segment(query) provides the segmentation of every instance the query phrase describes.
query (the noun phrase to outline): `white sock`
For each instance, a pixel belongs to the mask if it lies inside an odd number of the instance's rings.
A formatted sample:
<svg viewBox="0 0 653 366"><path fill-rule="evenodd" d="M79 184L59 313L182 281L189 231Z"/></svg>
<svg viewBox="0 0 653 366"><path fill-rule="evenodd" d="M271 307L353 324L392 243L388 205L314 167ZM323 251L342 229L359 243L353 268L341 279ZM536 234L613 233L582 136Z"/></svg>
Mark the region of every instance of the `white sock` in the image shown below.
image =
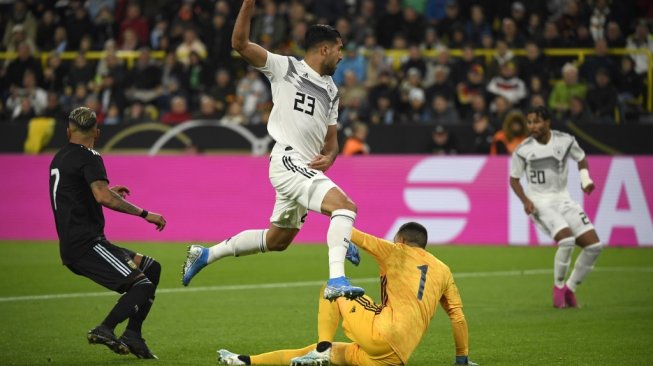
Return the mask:
<svg viewBox="0 0 653 366"><path fill-rule="evenodd" d="M246 230L224 241L209 248L208 264L227 256L235 256L235 257L259 253L267 251L266 236L268 229L262 230Z"/></svg>
<svg viewBox="0 0 653 366"><path fill-rule="evenodd" d="M561 240L558 244L558 248L555 255L554 260L554 283L556 287L561 288L565 285L565 279L567 275L570 264L571 258L575 244L575 237L569 237Z"/></svg>
<svg viewBox="0 0 653 366"><path fill-rule="evenodd" d="M330 278L337 278L345 275L344 266L345 258L351 237L353 225L356 216L355 212L345 209L339 209L332 212L330 224L327 234L327 242L329 250L328 254L329 258L329 266Z"/></svg>
<svg viewBox="0 0 653 366"><path fill-rule="evenodd" d="M576 261L570 277L567 282L567 286L570 290L575 292L576 288L592 270L595 262L602 250L604 245L600 242L585 247L579 255Z"/></svg>

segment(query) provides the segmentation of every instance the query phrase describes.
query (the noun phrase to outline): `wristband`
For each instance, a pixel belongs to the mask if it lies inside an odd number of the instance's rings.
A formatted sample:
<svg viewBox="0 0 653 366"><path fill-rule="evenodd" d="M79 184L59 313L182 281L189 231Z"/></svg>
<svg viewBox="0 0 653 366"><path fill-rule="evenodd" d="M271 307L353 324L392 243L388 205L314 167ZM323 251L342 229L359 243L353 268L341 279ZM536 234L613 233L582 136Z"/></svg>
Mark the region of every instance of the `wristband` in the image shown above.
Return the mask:
<svg viewBox="0 0 653 366"><path fill-rule="evenodd" d="M589 173L587 169L582 169L579 171L580 183L581 181L581 186L583 189L590 185L591 184L593 184L593 182L589 175Z"/></svg>
<svg viewBox="0 0 653 366"><path fill-rule="evenodd" d="M148 216L149 212L147 210L143 209L141 213L139 215L140 217L145 218Z"/></svg>

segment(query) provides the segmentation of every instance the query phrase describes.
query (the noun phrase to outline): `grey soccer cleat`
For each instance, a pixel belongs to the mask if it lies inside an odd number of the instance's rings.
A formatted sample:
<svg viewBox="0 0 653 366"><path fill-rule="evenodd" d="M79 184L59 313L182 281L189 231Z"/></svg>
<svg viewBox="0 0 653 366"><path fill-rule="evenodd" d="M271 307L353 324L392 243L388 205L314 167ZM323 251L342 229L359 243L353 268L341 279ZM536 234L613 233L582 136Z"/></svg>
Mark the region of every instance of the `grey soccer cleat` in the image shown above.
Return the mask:
<svg viewBox="0 0 653 366"><path fill-rule="evenodd" d="M245 362L239 359L237 354L231 352L225 349L221 349L217 351L217 361L219 365L247 365Z"/></svg>
<svg viewBox="0 0 653 366"><path fill-rule="evenodd" d="M290 366L330 366L330 355L331 347L322 352L318 352L317 350L313 350L303 356L292 358Z"/></svg>

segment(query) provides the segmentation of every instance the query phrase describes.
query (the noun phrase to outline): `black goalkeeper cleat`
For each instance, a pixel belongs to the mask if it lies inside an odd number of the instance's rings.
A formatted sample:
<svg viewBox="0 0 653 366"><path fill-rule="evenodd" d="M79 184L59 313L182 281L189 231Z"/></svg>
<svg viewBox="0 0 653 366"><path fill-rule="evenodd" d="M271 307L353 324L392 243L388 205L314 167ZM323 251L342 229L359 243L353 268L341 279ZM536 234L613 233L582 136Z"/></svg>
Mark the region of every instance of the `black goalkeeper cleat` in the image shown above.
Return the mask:
<svg viewBox="0 0 653 366"><path fill-rule="evenodd" d="M129 349L127 345L118 339L116 337L111 329L103 325L99 325L87 333L87 339L90 344L102 344L106 346L114 352L118 354L124 355L129 354Z"/></svg>
<svg viewBox="0 0 653 366"><path fill-rule="evenodd" d="M128 347L129 351L137 357L143 359L158 359L158 357L151 352L146 344L144 339L137 334L128 330L118 339Z"/></svg>

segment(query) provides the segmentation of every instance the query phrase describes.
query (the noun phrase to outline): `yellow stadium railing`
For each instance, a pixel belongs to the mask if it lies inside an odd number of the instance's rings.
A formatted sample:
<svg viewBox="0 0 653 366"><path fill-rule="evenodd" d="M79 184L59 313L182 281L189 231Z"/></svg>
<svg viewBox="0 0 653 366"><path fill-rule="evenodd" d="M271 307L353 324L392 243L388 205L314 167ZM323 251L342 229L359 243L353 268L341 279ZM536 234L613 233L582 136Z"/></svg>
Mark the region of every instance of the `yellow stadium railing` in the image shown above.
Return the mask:
<svg viewBox="0 0 653 366"><path fill-rule="evenodd" d="M653 112L653 52L646 49L610 49L608 54L618 56L640 54L645 54L648 60L648 66L646 81L647 92L646 109L649 112ZM582 64L587 56L591 56L596 54L595 49L543 49L544 54L551 57L572 57L576 58L578 64ZM385 50L386 56L392 60L392 64L395 69L399 68L402 58L408 55L408 51L404 49L399 50L395 49ZM116 51L117 57L126 61L127 68L133 67L135 60L139 57L140 51ZM475 56L484 58L486 63L490 63L493 55L496 51L493 49L474 49ZM106 52L102 51L89 51L84 54L87 59L92 60L100 60L106 56ZM0 52L0 60L11 60L17 57L16 52ZM60 54L63 60L74 60L77 56L79 52L64 52ZM155 59L162 59L166 56L166 51L151 51L151 57ZM50 52L43 52L38 54L43 66L47 65L47 61L51 54ZM424 57L433 58L438 56L439 51L435 50L430 50L423 52ZM461 57L463 52L461 49L449 49L449 55L456 57ZM525 56L527 52L523 49L513 49L512 52L517 56ZM237 56L235 52L231 54Z"/></svg>

